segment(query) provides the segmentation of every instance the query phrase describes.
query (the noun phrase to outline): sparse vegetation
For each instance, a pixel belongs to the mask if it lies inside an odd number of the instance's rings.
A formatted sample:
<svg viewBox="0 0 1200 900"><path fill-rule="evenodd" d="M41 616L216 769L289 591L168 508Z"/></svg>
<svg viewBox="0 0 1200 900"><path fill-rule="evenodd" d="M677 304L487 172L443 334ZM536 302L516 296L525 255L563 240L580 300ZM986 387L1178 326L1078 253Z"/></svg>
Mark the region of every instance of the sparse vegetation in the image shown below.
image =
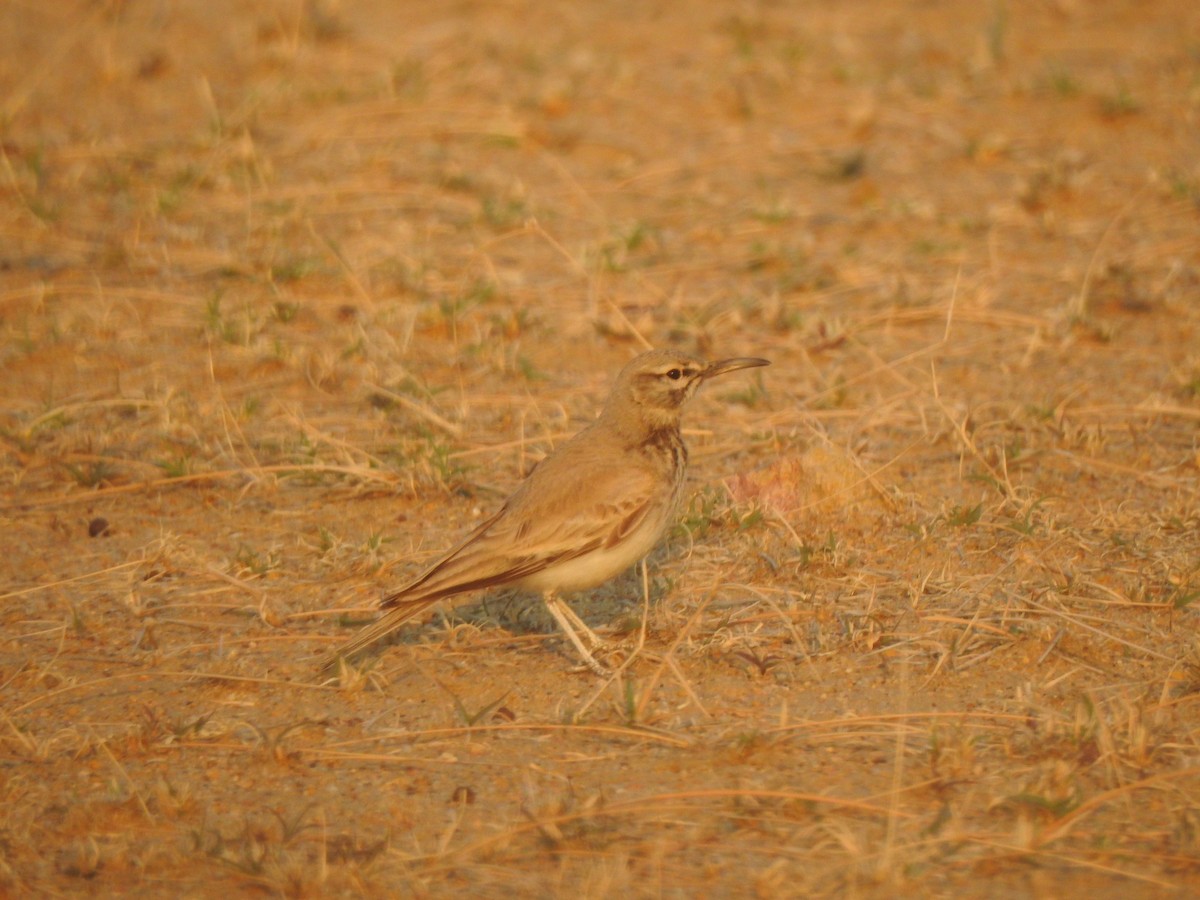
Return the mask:
<svg viewBox="0 0 1200 900"><path fill-rule="evenodd" d="M786 3L555 8L362 2L234 5L216 26L206 4L11 4L5 15L0 130L0 524L6 544L0 579L0 895L366 896L1182 896L1200 893L1200 779L1195 766L1200 676L1200 443L1200 267L1194 122L1200 114L1195 4L1171 0L1130 11L1110 4L807 4L802 24ZM693 463L678 524L648 564L572 603L606 641L612 680L577 673L539 602L515 593L489 593L401 630L378 654L318 670L320 656L373 616L377 602L484 520L545 452L592 419L614 373L645 341L715 356L765 355L774 365L700 394L685 422Z"/></svg>

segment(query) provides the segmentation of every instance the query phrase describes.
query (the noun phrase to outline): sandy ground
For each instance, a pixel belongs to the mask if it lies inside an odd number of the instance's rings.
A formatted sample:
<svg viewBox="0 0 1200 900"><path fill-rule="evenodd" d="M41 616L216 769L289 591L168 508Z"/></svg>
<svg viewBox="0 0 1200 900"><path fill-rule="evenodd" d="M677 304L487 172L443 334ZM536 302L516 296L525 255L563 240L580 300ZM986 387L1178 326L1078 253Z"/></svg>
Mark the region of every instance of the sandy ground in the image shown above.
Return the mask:
<svg viewBox="0 0 1200 900"><path fill-rule="evenodd" d="M0 11L0 797L0 889L13 896L1037 896L1159 896L1200 892L1200 649L1195 634L1200 585L1200 10L1193 1L705 3L13 2ZM497 592L444 608L359 664L323 678L317 660L373 617L374 604L491 512L539 458L594 417L618 368L646 345L774 362L707 386L685 421L692 457L687 508L647 566L572 602L620 650L614 678L584 673L536 600Z"/></svg>

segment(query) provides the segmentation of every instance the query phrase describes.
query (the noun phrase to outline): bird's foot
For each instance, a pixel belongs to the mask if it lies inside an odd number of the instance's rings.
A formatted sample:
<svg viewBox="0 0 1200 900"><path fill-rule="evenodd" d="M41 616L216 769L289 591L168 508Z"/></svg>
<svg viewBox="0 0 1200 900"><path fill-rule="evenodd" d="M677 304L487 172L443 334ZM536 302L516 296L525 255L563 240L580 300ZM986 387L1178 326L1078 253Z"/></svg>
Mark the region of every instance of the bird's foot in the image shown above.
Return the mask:
<svg viewBox="0 0 1200 900"><path fill-rule="evenodd" d="M580 656L583 660L582 664L572 668L572 672L581 672L588 671L600 677L605 678L612 675L612 669L599 662L591 652L580 652Z"/></svg>

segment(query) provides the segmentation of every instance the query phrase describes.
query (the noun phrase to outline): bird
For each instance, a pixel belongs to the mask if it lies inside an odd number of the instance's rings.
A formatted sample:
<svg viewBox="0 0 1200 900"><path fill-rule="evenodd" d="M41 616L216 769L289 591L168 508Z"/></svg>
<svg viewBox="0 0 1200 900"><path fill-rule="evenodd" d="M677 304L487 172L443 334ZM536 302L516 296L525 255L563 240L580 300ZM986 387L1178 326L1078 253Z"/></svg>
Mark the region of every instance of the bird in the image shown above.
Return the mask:
<svg viewBox="0 0 1200 900"><path fill-rule="evenodd" d="M596 420L539 462L501 507L416 578L379 602L383 615L326 657L326 669L358 655L440 600L467 592L505 586L540 592L546 608L590 670L602 676L609 672L592 654L604 644L559 595L596 587L628 569L648 554L671 523L680 504L688 456L680 431L681 412L703 382L732 371L769 365L765 358L738 357L709 363L687 353L666 349L642 352L618 373L605 405Z"/></svg>

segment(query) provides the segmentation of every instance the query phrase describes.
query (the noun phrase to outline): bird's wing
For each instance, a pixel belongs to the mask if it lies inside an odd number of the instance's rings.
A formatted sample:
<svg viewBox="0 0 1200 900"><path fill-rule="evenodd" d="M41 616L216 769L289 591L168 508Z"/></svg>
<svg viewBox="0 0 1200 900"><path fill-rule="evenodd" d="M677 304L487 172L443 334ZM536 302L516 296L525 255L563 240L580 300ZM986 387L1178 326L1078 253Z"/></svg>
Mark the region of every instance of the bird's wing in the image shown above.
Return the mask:
<svg viewBox="0 0 1200 900"><path fill-rule="evenodd" d="M474 542L478 540L503 517L506 508L502 508L480 524L457 544L435 562L413 581L381 600L380 604L382 608L389 608L397 605L397 601L410 596L416 598L424 596L427 592L424 588L429 580L446 565L461 554Z"/></svg>
<svg viewBox="0 0 1200 900"><path fill-rule="evenodd" d="M527 482L496 515L484 523L413 582L381 602L384 608L422 604L458 593L519 582L550 567L600 549L612 547L636 530L663 499L651 474L641 470L608 466L597 469L582 487L578 479Z"/></svg>

